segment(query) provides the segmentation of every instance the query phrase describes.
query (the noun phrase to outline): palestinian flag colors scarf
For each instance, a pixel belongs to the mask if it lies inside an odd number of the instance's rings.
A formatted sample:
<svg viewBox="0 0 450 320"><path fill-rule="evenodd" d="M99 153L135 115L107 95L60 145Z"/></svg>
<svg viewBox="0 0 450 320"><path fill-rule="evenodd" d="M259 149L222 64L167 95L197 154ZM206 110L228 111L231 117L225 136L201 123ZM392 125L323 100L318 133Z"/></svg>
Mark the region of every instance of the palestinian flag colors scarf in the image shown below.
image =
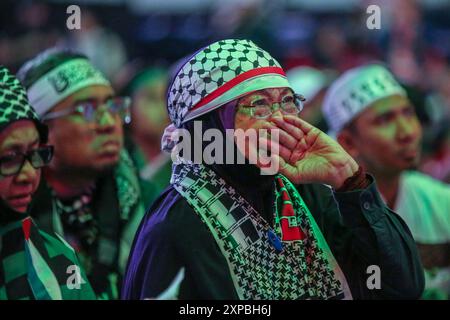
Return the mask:
<svg viewBox="0 0 450 320"><path fill-rule="evenodd" d="M96 299L90 285L87 281L84 272L80 267L76 256L72 248L58 235L52 236L38 229L30 217L0 226L0 300L7 300L80 300Z"/></svg>
<svg viewBox="0 0 450 320"><path fill-rule="evenodd" d="M179 193L183 196L209 229L227 261L236 292L240 299L352 299L346 279L331 252L319 228L297 190L287 178L281 175L275 176L275 221L273 229L238 192L221 178L212 170L202 165L186 163L175 166L171 182Z"/></svg>

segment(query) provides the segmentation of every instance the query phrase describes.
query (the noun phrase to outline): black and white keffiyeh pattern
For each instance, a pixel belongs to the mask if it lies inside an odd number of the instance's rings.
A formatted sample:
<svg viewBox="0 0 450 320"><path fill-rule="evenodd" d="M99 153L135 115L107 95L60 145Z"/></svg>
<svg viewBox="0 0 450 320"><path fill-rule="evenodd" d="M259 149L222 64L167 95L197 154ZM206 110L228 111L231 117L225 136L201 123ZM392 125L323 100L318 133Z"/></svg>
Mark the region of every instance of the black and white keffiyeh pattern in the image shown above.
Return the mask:
<svg viewBox="0 0 450 320"><path fill-rule="evenodd" d="M28 119L38 121L38 117L35 111L30 105L28 101L27 94L25 90L18 79L8 71L6 67L0 65L0 125L6 124L21 119Z"/></svg>
<svg viewBox="0 0 450 320"><path fill-rule="evenodd" d="M175 167L171 182L179 193L184 197L210 230L227 261L236 291L240 299L351 299L351 294L344 276L332 254L321 232L303 201L293 185L285 177L281 176L292 199L297 221L306 234L306 239L298 241L282 241L282 250L273 245L274 237L280 241L279 229L273 230L245 199L213 171L203 166L184 163Z"/></svg>
<svg viewBox="0 0 450 320"><path fill-rule="evenodd" d="M188 60L180 69L174 78L169 88L167 100L168 111L172 121L178 128L185 122L208 112L249 92L262 89L277 87L290 87L283 70L280 65L271 55L248 40L227 39L216 42L199 51Z"/></svg>

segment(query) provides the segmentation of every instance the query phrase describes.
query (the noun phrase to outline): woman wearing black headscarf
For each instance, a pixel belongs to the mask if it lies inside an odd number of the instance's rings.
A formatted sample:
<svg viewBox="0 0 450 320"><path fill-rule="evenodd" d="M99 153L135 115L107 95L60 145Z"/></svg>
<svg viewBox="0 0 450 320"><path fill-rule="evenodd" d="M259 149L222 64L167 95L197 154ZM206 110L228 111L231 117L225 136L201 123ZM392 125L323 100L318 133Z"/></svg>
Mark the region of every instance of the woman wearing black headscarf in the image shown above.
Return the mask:
<svg viewBox="0 0 450 320"><path fill-rule="evenodd" d="M48 300L73 299L95 299L94 294L81 269L74 251L62 238L55 234L51 235L39 230L28 214L28 207L40 181L41 172L40 168L48 164L52 158L53 150L51 146L46 145L47 139L47 127L39 121L34 109L29 105L26 93L18 80L4 67L0 65L0 299L14 300L19 299Z"/></svg>
<svg viewBox="0 0 450 320"><path fill-rule="evenodd" d="M135 241L129 262L122 295L126 299L164 298L195 299L335 299L418 298L423 290L423 272L412 237L404 222L384 205L376 189L375 183L335 141L298 117L301 107L301 98L293 92L281 67L268 53L247 40L224 40L212 44L194 54L179 70L168 90L168 110L174 127L183 138L183 153L173 168L171 185L154 204L143 221ZM228 128L258 133L258 143L252 143L250 138L236 141L231 148L216 148L214 152L233 152L234 164L208 161L215 157L205 141L207 129L217 129L224 137ZM257 144L271 150L271 166L267 167L261 157L252 162L258 152ZM369 284L367 270L381 269L381 279ZM204 157L200 164L188 156L191 151ZM239 153L247 159L246 164L235 164ZM259 135L265 129L271 134L265 137ZM199 124L203 131L195 130ZM189 147L189 138L194 145ZM279 142L271 138L278 136Z"/></svg>

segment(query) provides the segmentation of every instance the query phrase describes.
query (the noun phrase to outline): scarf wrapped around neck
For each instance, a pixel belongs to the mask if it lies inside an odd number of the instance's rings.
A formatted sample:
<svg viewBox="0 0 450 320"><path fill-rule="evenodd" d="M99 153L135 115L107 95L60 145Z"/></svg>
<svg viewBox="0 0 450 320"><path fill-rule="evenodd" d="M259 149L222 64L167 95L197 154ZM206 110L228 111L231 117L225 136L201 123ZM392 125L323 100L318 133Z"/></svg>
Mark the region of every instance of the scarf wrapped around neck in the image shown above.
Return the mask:
<svg viewBox="0 0 450 320"><path fill-rule="evenodd" d="M20 299L43 300L88 300L95 299L95 295L79 262L73 249L60 237L56 234L53 236L40 230L29 215L19 213L10 209L2 202L0 208L0 300L15 300Z"/></svg>
<svg viewBox="0 0 450 320"><path fill-rule="evenodd" d="M195 165L189 162L175 166L171 182L175 188L191 206L202 221L208 227L226 260L239 299L351 299L351 294L344 275L332 254L320 230L300 195L288 179L281 175L276 176L274 187L275 200L274 205L274 223L273 227L230 185L212 170L202 165Z"/></svg>

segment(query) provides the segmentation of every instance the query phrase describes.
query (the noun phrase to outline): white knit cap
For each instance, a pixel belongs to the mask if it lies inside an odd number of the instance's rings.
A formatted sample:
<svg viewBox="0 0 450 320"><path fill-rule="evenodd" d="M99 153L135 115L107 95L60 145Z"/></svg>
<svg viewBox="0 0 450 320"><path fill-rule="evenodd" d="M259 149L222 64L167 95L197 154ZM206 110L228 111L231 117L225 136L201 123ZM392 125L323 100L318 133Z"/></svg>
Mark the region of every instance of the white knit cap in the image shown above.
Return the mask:
<svg viewBox="0 0 450 320"><path fill-rule="evenodd" d="M406 96L406 92L387 69L383 64L371 64L348 70L343 74L331 85L326 94L323 105L322 111L329 127L330 128L328 134L334 137L353 119L361 112L380 99L394 95Z"/></svg>

